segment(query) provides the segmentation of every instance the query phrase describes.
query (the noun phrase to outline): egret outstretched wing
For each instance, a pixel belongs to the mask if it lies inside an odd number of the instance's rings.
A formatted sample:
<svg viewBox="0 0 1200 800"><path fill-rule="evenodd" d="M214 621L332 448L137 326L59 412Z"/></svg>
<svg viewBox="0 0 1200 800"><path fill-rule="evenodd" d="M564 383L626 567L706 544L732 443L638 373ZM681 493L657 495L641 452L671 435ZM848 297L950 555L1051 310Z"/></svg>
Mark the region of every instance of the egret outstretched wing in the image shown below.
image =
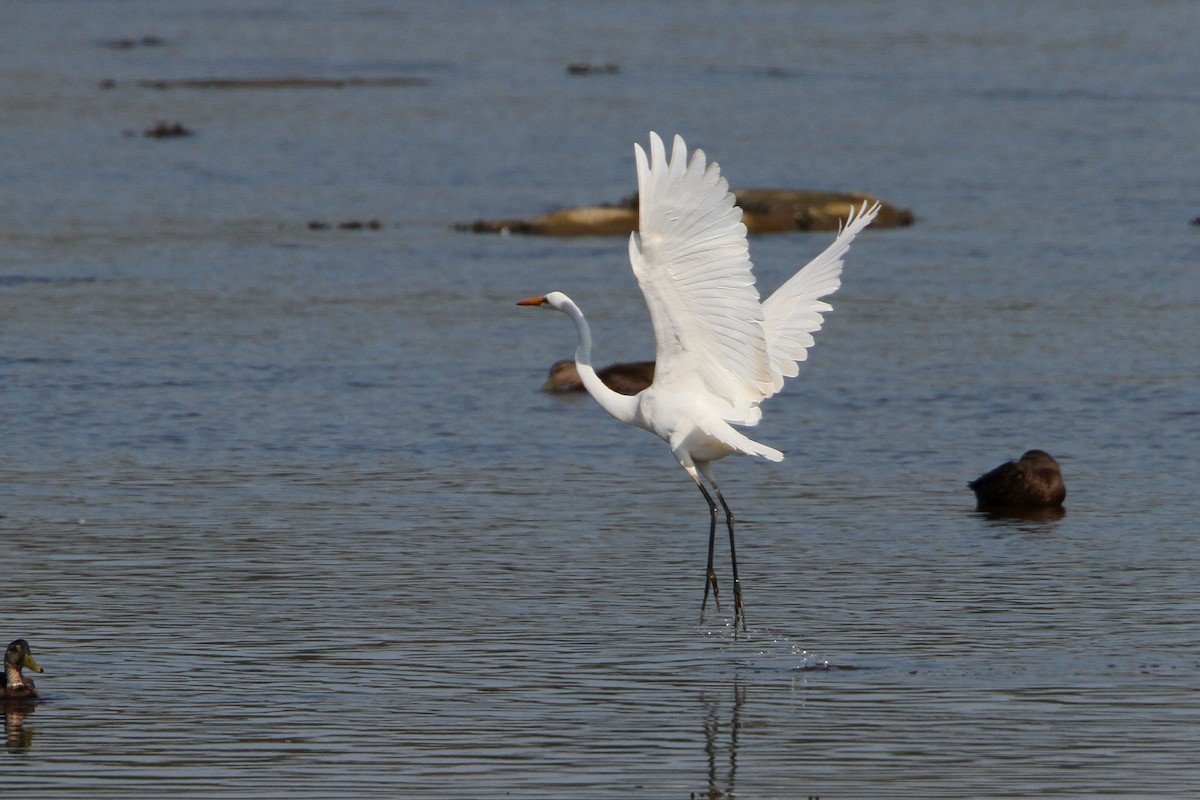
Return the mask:
<svg viewBox="0 0 1200 800"><path fill-rule="evenodd" d="M880 208L879 202L869 208L864 200L862 207L852 212L834 242L796 274L782 285L762 303L763 324L772 378L761 400L779 392L786 378L798 375L798 362L806 360L808 348L814 344L812 333L820 329L823 321L822 314L831 310L831 305L819 299L834 292L839 286L844 257L853 239L874 219Z"/></svg>
<svg viewBox="0 0 1200 800"><path fill-rule="evenodd" d="M763 314L754 280L741 213L716 163L708 165L703 151L695 150L689 164L683 139L676 135L669 163L661 139L651 132L649 159L640 145L635 145L639 187L640 231L630 237L630 259L650 312L657 342L655 385L683 384L697 380L729 408L721 410L727 418L746 422L757 421L757 403L772 384L763 325Z"/></svg>

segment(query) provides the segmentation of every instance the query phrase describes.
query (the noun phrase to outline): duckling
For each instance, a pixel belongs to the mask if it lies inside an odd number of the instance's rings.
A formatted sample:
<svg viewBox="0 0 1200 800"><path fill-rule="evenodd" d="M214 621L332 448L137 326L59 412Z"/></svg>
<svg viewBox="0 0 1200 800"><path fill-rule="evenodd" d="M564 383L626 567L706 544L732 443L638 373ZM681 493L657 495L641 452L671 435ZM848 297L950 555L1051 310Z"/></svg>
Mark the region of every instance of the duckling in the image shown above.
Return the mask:
<svg viewBox="0 0 1200 800"><path fill-rule="evenodd" d="M611 389L625 395L635 395L650 385L654 377L655 361L642 361L612 364L597 371L597 375ZM549 371L548 378L542 389L549 391L583 391L584 387L578 373L574 360L561 360L554 363Z"/></svg>
<svg viewBox="0 0 1200 800"><path fill-rule="evenodd" d="M1018 461L1009 461L968 483L977 498L977 511L1014 511L1059 508L1067 495L1058 462L1045 451L1034 449L1024 453Z"/></svg>
<svg viewBox="0 0 1200 800"><path fill-rule="evenodd" d="M5 653L3 681L0 685L0 697L7 698L32 698L37 697L37 691L33 680L23 676L22 669L26 667L40 673L44 671L34 659L27 641L23 639L18 639L9 644Z"/></svg>

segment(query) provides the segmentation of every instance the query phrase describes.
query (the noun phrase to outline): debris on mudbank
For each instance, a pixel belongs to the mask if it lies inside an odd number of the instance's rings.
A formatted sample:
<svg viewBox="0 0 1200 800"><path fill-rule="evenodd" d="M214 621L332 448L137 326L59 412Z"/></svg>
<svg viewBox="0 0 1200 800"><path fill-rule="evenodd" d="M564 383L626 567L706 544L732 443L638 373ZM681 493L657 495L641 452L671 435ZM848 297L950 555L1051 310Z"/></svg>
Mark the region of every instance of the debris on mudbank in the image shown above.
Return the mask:
<svg viewBox="0 0 1200 800"><path fill-rule="evenodd" d="M743 209L743 222L751 234L779 232L837 230L853 210L857 210L865 202L871 204L879 201L874 196L864 193L842 193L806 190L762 189L733 190L738 205ZM505 233L559 236L627 235L638 227L638 201L636 194L618 203L565 209L530 218L483 220L456 224L454 229L479 233ZM870 226L877 228L903 227L914 223L915 215L910 211L881 202L881 210Z"/></svg>
<svg viewBox="0 0 1200 800"><path fill-rule="evenodd" d="M318 220L310 221L307 226L309 230L328 230L332 229L345 230L378 230L382 228L382 224L377 218L364 221L356 220L349 220L338 223L330 223Z"/></svg>
<svg viewBox="0 0 1200 800"><path fill-rule="evenodd" d="M169 123L165 121L158 121L155 125L143 131L143 136L147 138L176 138L192 136L193 131L185 127L179 122Z"/></svg>
<svg viewBox="0 0 1200 800"><path fill-rule="evenodd" d="M164 46L169 43L161 37L153 35L147 35L139 37L119 38L102 40L98 43L101 47L105 47L110 49L127 50L143 47L159 47Z"/></svg>
<svg viewBox="0 0 1200 800"><path fill-rule="evenodd" d="M620 68L616 63L594 64L579 62L568 64L566 70L568 74L580 76L585 75L617 74Z"/></svg>
<svg viewBox="0 0 1200 800"><path fill-rule="evenodd" d="M141 80L130 82L133 86L160 90L185 89L331 89L366 87L375 88L421 86L428 85L429 81L423 78L406 76L350 77L340 78L302 77L287 77L200 78ZM101 88L112 89L125 85L108 78L100 83Z"/></svg>

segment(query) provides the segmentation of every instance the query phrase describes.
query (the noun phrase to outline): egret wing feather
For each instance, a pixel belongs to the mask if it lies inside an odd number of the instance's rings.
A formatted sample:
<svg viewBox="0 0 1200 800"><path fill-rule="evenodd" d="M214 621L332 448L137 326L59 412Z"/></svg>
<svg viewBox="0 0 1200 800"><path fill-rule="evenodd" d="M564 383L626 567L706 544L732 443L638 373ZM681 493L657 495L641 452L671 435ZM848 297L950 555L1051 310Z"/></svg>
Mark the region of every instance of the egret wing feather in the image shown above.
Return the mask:
<svg viewBox="0 0 1200 800"><path fill-rule="evenodd" d="M781 389L784 379L798 374L798 363L807 359L807 349L815 343L812 335L823 323L823 314L831 310L831 306L820 299L839 289L844 258L852 241L876 216L881 206L877 202L869 208L865 201L860 209L852 212L833 243L767 298L762 304L763 324L772 377L760 399L770 397Z"/></svg>
<svg viewBox="0 0 1200 800"><path fill-rule="evenodd" d="M676 136L669 162L661 138L651 133L649 157L639 145L635 145L639 190L639 231L630 237L630 260L648 307L656 338L655 386L700 384L728 407L721 409L722 416L730 421L753 423L760 417L756 406L772 382L759 295L754 282L741 212L716 163L707 164L703 151L695 150L689 163L683 138Z"/></svg>

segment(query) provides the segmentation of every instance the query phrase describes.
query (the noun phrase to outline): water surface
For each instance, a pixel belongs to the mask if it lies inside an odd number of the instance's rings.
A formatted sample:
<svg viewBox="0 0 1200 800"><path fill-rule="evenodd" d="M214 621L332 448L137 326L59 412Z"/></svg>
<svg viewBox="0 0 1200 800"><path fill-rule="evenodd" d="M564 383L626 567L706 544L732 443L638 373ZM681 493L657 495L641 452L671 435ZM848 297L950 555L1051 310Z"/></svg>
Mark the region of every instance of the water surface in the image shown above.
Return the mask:
<svg viewBox="0 0 1200 800"><path fill-rule="evenodd" d="M8 714L5 786L31 797L720 797L1181 797L1200 788L1196 507L1198 242L1194 227L1197 8L1186 2L967 5L928 3L577 4L43 3L9 9L0 46L0 363L6 636L28 638L45 671L33 714ZM651 356L649 325L619 239L554 240L457 234L452 223L620 198L633 190L632 144L654 129L708 149L736 185L870 191L919 215L915 227L862 235L803 376L769 404L756 437L788 453L781 465L729 459L716 468L741 522L739 552L751 632L735 639L726 612L698 624L706 529L702 500L659 441L609 420L588 399L539 393L546 368L575 347L566 319L515 307L514 300L557 288L572 294L592 319L600 363ZM993 519L975 513L966 481L1035 446L1061 461L1070 495L1060 520ZM419 76L427 85L326 90L151 91L136 80L285 76ZM769 291L828 242L828 233L753 239L760 285ZM195 136L159 141L139 135L159 119L182 122ZM309 221L381 220L378 231L309 230ZM616 75L568 76L567 63L619 63ZM150 35L165 44L114 49L112 40Z"/></svg>

